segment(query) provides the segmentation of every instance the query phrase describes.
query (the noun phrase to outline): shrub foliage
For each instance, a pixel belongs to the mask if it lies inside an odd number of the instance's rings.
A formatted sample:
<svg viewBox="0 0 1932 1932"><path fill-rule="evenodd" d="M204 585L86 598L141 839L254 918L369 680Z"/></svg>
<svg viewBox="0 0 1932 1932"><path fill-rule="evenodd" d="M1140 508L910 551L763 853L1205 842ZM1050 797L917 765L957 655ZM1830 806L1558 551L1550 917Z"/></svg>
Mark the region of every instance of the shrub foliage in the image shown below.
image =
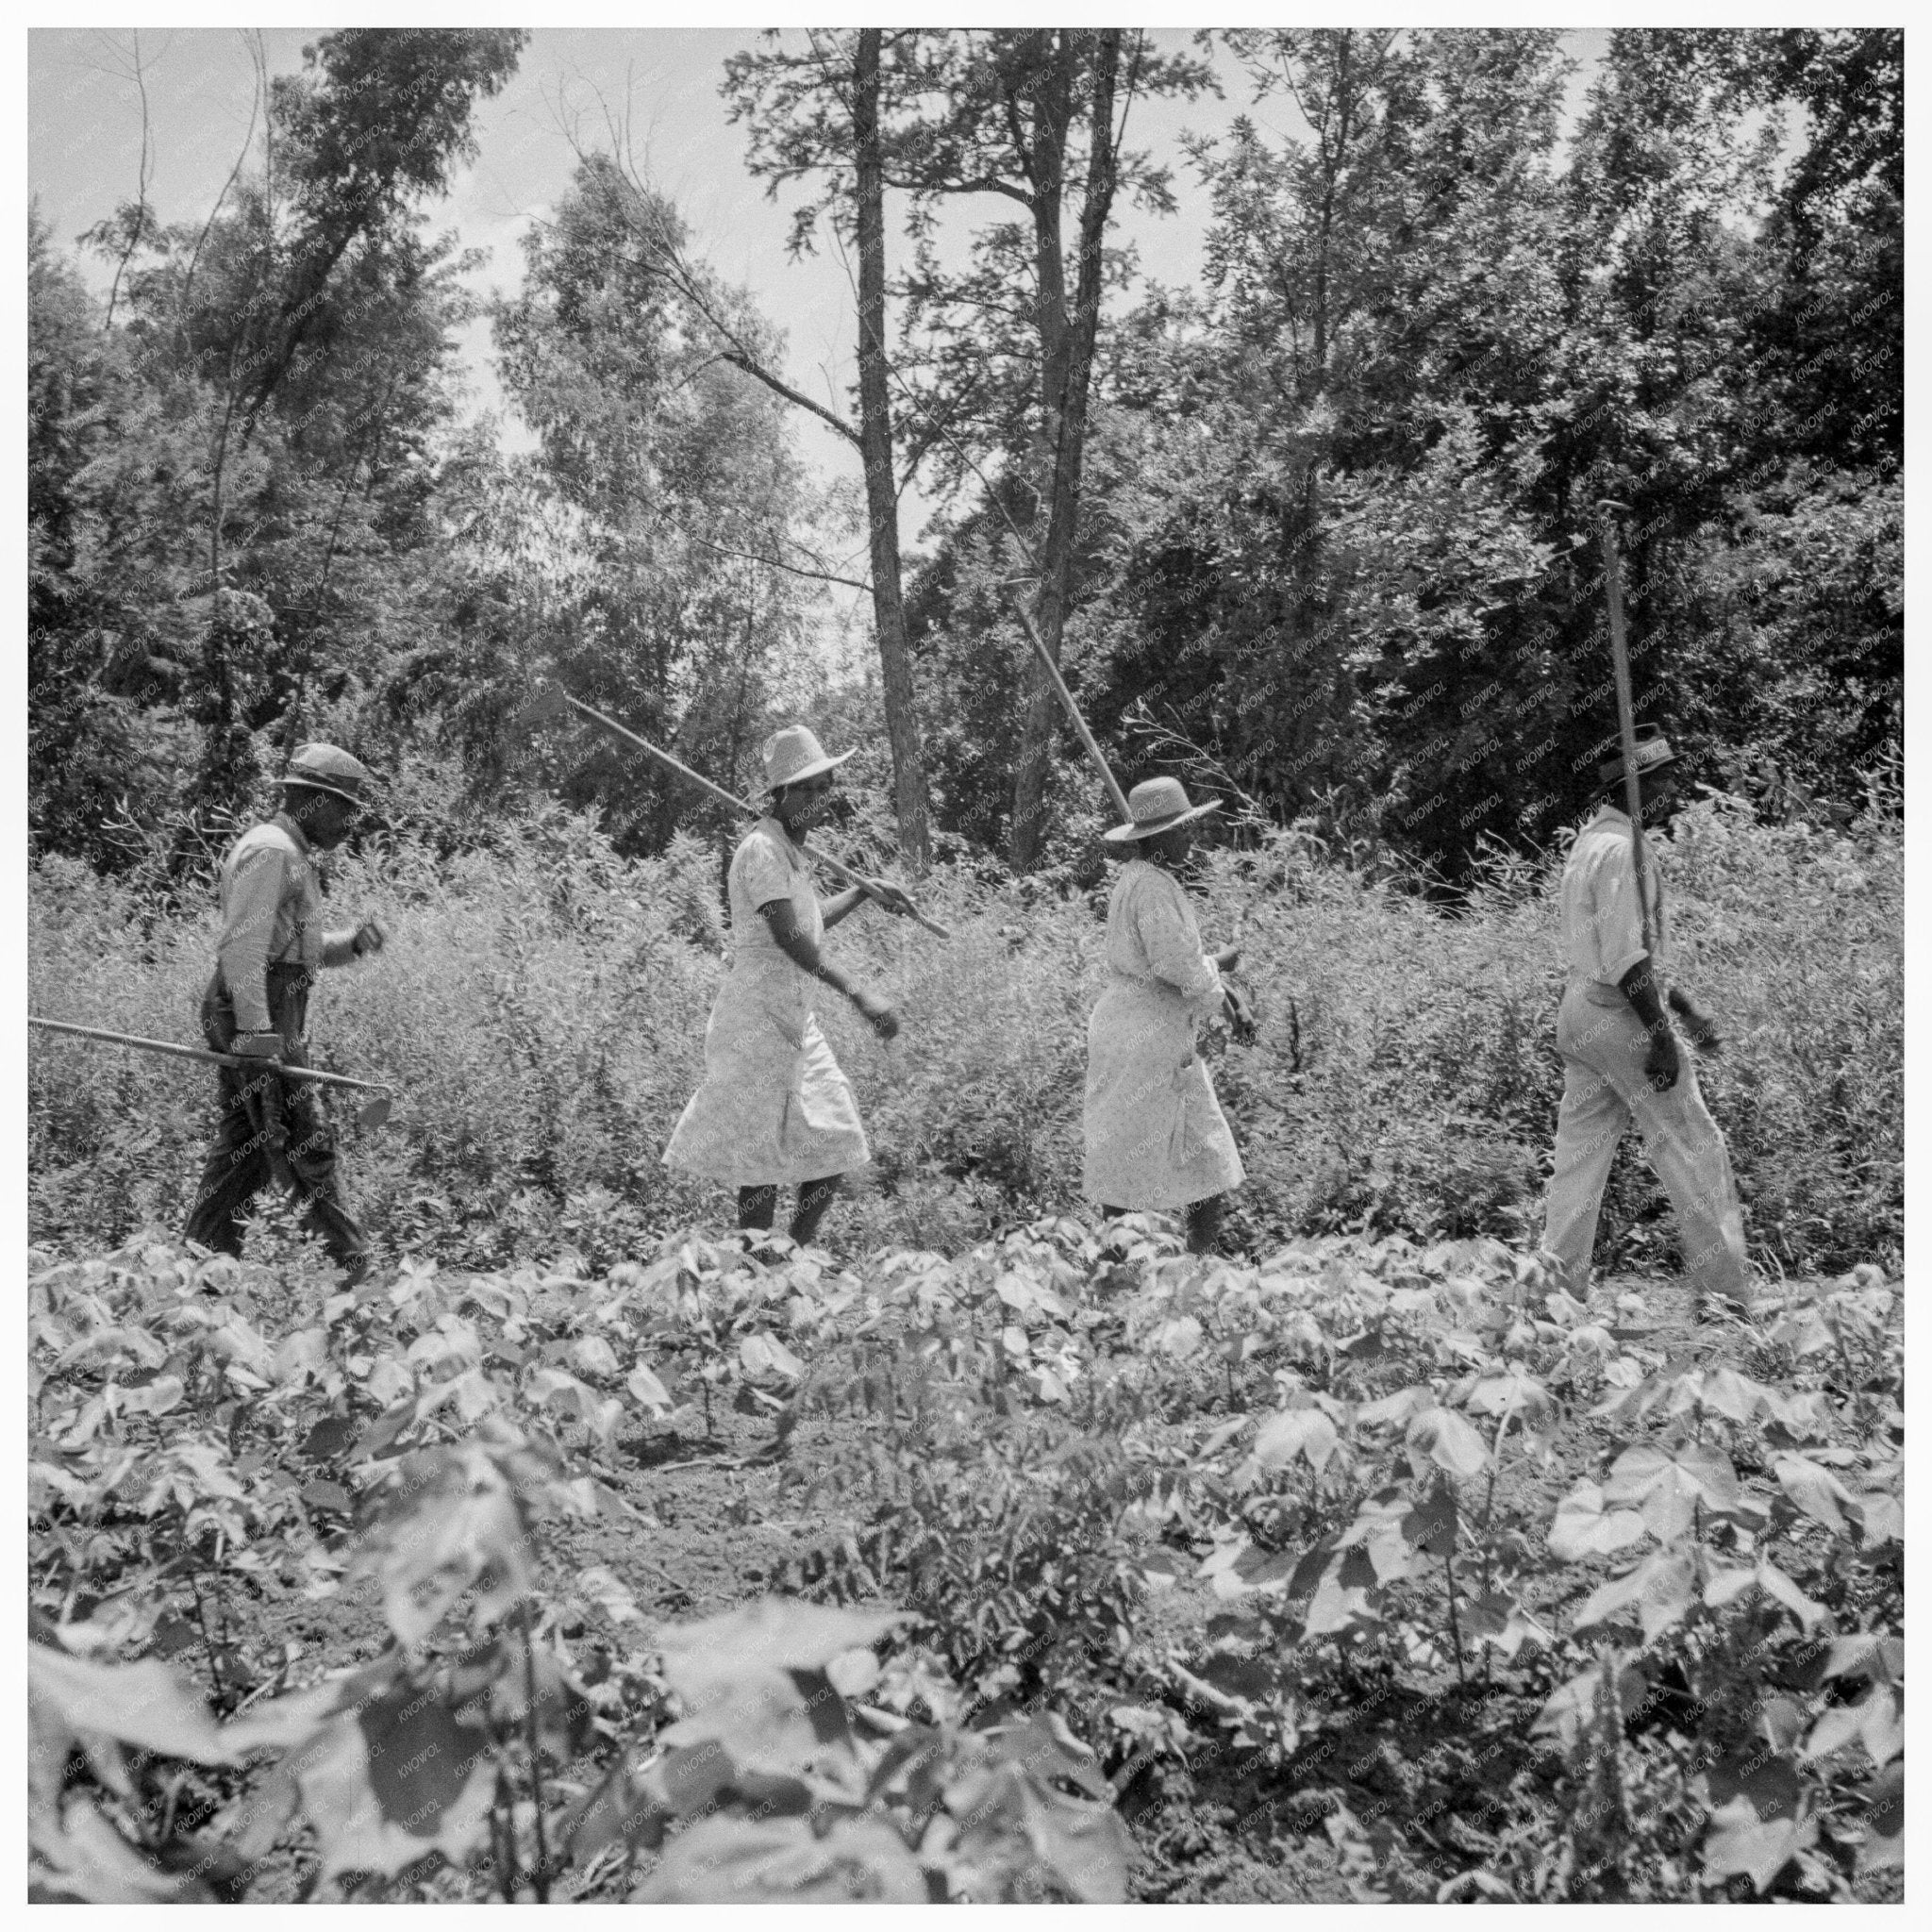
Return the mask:
<svg viewBox="0 0 1932 1932"><path fill-rule="evenodd" d="M587 816L540 805L456 855L407 838L339 857L332 903L379 912L395 940L376 961L324 979L310 1026L330 1065L398 1083L394 1120L347 1158L354 1198L390 1246L488 1267L568 1245L594 1266L625 1257L651 1234L724 1210L722 1192L670 1174L658 1156L702 1071L705 1021L723 966L719 851L682 836L659 858L621 858ZM1562 979L1553 896L1557 864L1501 863L1448 914L1396 881L1334 866L1304 835L1276 835L1255 852L1212 854L1198 879L1208 942L1238 937L1262 1023L1255 1048L1208 1047L1250 1173L1231 1225L1251 1251L1299 1232L1400 1232L1419 1240L1534 1234L1561 1084L1553 1019ZM1665 845L1677 972L1724 1022L1729 1048L1699 1074L1731 1147L1757 1256L1773 1273L1834 1269L1899 1254L1903 1234L1903 868L1899 820L1877 807L1843 828L1761 823L1740 803L1717 795L1685 811ZM876 1158L833 1230L857 1251L891 1241L948 1252L1077 1200L1086 1018L1099 991L1105 884L1008 877L941 868L922 894L956 937L946 943L866 908L839 930L834 951L890 990L907 1024L889 1051L830 997L823 1019L858 1091ZM195 1069L51 1038L36 1045L28 1088L33 1237L58 1244L107 1239L182 1216L197 1168L213 1081ZM51 855L30 875L32 1010L161 1039L189 1039L216 936L210 883L171 888L161 864L111 879ZM1654 1266L1671 1235L1666 1203L1631 1137L1607 1199L1604 1258Z"/></svg>

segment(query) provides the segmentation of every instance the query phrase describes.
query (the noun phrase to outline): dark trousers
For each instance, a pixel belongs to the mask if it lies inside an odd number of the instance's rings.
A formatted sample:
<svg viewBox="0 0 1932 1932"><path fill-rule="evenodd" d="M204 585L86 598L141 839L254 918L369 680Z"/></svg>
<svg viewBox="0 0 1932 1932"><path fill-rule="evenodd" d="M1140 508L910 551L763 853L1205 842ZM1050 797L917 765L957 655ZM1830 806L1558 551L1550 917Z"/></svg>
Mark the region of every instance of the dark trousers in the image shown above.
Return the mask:
<svg viewBox="0 0 1932 1932"><path fill-rule="evenodd" d="M323 1117L315 1088L308 1083L283 1082L270 1074L224 1067L218 1074L221 1113L185 1231L187 1238L215 1251L240 1257L242 1245L237 1216L264 1186L280 1177L304 1204L304 1222L339 1264L356 1273L366 1264L367 1241L341 1194L334 1133ZM284 1058L300 1065L309 976L301 967L271 966L267 985L272 1018L284 1041ZM218 970L205 992L201 1014L203 1034L214 1051L228 1052L237 1031L232 998Z"/></svg>

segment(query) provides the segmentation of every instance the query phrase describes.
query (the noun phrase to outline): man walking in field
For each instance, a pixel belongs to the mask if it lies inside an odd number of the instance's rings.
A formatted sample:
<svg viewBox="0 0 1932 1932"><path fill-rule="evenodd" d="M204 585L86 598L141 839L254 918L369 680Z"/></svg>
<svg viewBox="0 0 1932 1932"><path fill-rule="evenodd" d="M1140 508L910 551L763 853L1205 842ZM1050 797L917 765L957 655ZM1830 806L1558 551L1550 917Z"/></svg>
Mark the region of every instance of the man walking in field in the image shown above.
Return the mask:
<svg viewBox="0 0 1932 1932"><path fill-rule="evenodd" d="M203 1034L214 1049L261 1061L260 1074L224 1067L219 1074L222 1112L186 1228L187 1238L215 1251L239 1256L242 1246L237 1216L270 1179L281 1179L305 1204L305 1220L354 1285L368 1273L367 1239L341 1197L334 1138L309 1085L275 1078L276 1065L305 1065L308 993L320 969L342 966L380 949L385 934L373 917L352 929L326 932L310 850L339 846L366 801L374 777L358 760L334 745L317 742L298 748L283 783L283 809L239 839L224 861L219 887L223 923L216 970L203 997Z"/></svg>
<svg viewBox="0 0 1932 1932"><path fill-rule="evenodd" d="M1586 1297L1600 1204L1618 1143L1633 1118L1642 1133L1647 1156L1671 1196L1678 1223L1685 1264L1705 1315L1749 1313L1749 1284L1740 1209L1728 1156L1665 1008L1678 1013L1691 1045L1715 1055L1722 1045L1714 1024L1680 990L1665 988L1662 967L1666 932L1659 874L1647 847L1642 892L1651 909L1656 950L1646 944L1628 815L1611 800L1624 783L1622 755L1598 767L1607 798L1574 841L1560 885L1561 925L1569 975L1558 1013L1557 1040L1566 1069L1542 1245L1560 1260L1570 1292ZM1641 809L1646 826L1666 824L1677 803L1674 751L1654 729L1636 745Z"/></svg>

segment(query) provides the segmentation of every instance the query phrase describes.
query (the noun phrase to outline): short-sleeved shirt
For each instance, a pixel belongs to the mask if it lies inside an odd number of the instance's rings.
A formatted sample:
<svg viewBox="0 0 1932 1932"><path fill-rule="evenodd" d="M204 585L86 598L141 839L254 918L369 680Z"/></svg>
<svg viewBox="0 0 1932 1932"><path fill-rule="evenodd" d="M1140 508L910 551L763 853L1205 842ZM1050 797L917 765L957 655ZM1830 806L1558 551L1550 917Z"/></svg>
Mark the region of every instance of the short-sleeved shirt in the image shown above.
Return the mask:
<svg viewBox="0 0 1932 1932"><path fill-rule="evenodd" d="M1648 952L1661 964L1666 947L1666 927L1660 874L1653 849L1645 847L1646 895L1652 908L1655 945L1646 948L1635 879L1630 819L1624 811L1606 806L1577 833L1559 887L1563 944L1570 974L1614 987Z"/></svg>
<svg viewBox="0 0 1932 1932"><path fill-rule="evenodd" d="M729 871L727 888L734 956L769 952L791 964L758 908L774 901L788 900L793 905L798 929L815 941L823 939L823 927L806 858L774 817L761 818L735 851Z"/></svg>
<svg viewBox="0 0 1932 1932"><path fill-rule="evenodd" d="M238 841L224 860L219 886L223 928L218 949L222 976L232 996L239 1031L268 1031L273 1024L266 994L266 970L269 965L301 964L313 974L323 965L324 908L308 841L300 827L284 812L252 828Z"/></svg>

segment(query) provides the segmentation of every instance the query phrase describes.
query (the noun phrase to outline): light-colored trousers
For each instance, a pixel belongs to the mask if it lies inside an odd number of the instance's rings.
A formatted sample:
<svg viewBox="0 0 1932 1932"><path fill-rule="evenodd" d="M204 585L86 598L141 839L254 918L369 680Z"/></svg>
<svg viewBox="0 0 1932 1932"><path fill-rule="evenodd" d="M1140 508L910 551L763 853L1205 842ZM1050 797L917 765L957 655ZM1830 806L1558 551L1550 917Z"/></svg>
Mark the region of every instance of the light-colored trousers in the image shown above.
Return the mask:
<svg viewBox="0 0 1932 1932"><path fill-rule="evenodd" d="M1642 1135L1647 1158L1671 1196L1677 1219L1685 1271L1701 1292L1749 1300L1741 1211L1727 1150L1701 1095L1689 1048L1682 1049L1679 1076L1671 1090L1656 1092L1643 1074L1650 1034L1621 991L1573 977L1557 1011L1557 1044L1566 1068L1553 1172L1547 1194L1544 1246L1560 1259L1571 1293L1586 1295L1602 1196L1620 1140L1634 1119Z"/></svg>

